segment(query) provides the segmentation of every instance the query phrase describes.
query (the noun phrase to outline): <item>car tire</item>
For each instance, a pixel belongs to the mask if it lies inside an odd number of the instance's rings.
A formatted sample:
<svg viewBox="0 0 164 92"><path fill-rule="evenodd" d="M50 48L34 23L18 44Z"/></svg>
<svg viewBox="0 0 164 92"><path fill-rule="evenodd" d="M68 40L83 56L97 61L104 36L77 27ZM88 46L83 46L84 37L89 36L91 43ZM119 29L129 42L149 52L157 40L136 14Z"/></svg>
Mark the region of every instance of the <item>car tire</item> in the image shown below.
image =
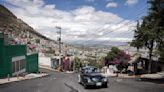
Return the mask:
<svg viewBox="0 0 164 92"><path fill-rule="evenodd" d="M81 84L82 82L81 83L81 78L82 77L78 76L78 83Z"/></svg>
<svg viewBox="0 0 164 92"><path fill-rule="evenodd" d="M108 88L108 84L107 83L103 85L103 88Z"/></svg>
<svg viewBox="0 0 164 92"><path fill-rule="evenodd" d="M85 83L84 85L84 88L87 89L88 89L88 87Z"/></svg>

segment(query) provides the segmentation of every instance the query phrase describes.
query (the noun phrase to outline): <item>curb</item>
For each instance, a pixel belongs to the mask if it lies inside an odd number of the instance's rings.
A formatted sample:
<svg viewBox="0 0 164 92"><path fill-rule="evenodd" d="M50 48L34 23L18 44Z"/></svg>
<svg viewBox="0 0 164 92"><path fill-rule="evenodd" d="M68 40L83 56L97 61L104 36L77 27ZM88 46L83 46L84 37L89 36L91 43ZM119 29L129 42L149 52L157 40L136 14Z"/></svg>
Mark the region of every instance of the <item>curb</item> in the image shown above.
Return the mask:
<svg viewBox="0 0 164 92"><path fill-rule="evenodd" d="M49 68L50 67L39 66L39 68L42 68L53 71L58 72L69 74L73 74L74 72L61 71Z"/></svg>
<svg viewBox="0 0 164 92"><path fill-rule="evenodd" d="M50 67L39 66L39 68L43 68L46 69L57 72L61 72L59 71L54 69L48 68Z"/></svg>
<svg viewBox="0 0 164 92"><path fill-rule="evenodd" d="M0 85L8 84L16 82L24 81L29 80L41 78L49 76L50 75L46 74L45 75L37 77L32 78L28 78L17 80L13 81L9 81L2 83L0 83Z"/></svg>
<svg viewBox="0 0 164 92"><path fill-rule="evenodd" d="M151 81L155 80L153 81L158 80L164 81L164 78L139 78L142 80L153 80Z"/></svg>
<svg viewBox="0 0 164 92"><path fill-rule="evenodd" d="M127 79L131 79L142 78L140 76L108 76L108 78L120 78Z"/></svg>

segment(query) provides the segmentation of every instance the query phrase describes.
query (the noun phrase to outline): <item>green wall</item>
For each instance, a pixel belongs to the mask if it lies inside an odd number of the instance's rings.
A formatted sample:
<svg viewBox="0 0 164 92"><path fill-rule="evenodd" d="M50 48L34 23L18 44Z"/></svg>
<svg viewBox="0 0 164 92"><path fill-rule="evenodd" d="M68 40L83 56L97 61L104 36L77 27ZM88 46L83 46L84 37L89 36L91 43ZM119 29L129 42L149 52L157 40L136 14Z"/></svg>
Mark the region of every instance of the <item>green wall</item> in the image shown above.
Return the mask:
<svg viewBox="0 0 164 92"><path fill-rule="evenodd" d="M12 73L12 58L18 56L25 56L26 54L26 45L9 45L5 46L5 51L4 62L4 66L3 64L4 68L4 72L5 76L8 74L10 74L11 77Z"/></svg>
<svg viewBox="0 0 164 92"><path fill-rule="evenodd" d="M26 55L26 46L24 45L12 45L6 46L2 43L4 43L4 40L2 39L0 39L0 52L1 50L0 55L0 77L7 77L7 76L9 73L11 77L12 75L12 65L11 67L12 61L12 57L21 56Z"/></svg>
<svg viewBox="0 0 164 92"><path fill-rule="evenodd" d="M0 77L7 77L7 76L9 73L11 77L12 75L12 58L18 56L25 56L26 58L26 72L30 73L34 72L38 72L38 54L36 53L37 54L26 55L27 53L26 49L26 45L9 45L5 46L4 43L4 38L0 38Z"/></svg>
<svg viewBox="0 0 164 92"><path fill-rule="evenodd" d="M26 71L29 73L34 73L38 72L39 68L38 70L38 54L37 53L35 54L27 55L26 60L27 60L26 63Z"/></svg>
<svg viewBox="0 0 164 92"><path fill-rule="evenodd" d="M4 58L4 53L3 55L4 51L4 39L2 38L0 38L0 77L4 76L4 71L3 73L4 69L4 61L3 63L4 59L3 56Z"/></svg>
<svg viewBox="0 0 164 92"><path fill-rule="evenodd" d="M6 54L5 55L10 57L19 56L26 55L26 45L7 45L9 46L5 46L5 50Z"/></svg>

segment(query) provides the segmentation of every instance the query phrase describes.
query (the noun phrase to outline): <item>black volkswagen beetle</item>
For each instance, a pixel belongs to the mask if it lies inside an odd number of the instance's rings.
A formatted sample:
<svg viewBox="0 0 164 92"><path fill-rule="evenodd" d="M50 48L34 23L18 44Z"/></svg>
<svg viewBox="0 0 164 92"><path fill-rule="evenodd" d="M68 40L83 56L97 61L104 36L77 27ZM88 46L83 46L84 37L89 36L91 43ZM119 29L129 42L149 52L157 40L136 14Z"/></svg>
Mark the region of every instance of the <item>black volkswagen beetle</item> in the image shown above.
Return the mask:
<svg viewBox="0 0 164 92"><path fill-rule="evenodd" d="M90 86L98 86L107 88L108 86L108 80L105 76L101 75L101 74L98 70L98 69L92 66L86 66L88 67L83 67L81 70L79 75L78 76L78 82L84 86L84 88L88 88Z"/></svg>

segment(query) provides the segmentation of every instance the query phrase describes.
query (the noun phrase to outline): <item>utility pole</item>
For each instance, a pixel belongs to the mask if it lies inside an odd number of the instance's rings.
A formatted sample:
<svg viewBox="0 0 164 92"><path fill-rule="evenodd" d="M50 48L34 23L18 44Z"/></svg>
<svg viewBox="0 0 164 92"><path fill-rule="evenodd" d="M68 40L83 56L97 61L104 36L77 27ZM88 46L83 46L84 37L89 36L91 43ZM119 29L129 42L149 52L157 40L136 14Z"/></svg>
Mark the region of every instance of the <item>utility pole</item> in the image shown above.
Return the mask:
<svg viewBox="0 0 164 92"><path fill-rule="evenodd" d="M94 49L96 50L95 53L95 61L97 64L98 60L98 56L97 58L98 54L98 49Z"/></svg>
<svg viewBox="0 0 164 92"><path fill-rule="evenodd" d="M57 32L59 35L58 42L59 40L59 66L61 66L61 27L57 26L56 28L60 30Z"/></svg>
<svg viewBox="0 0 164 92"><path fill-rule="evenodd" d="M97 51L95 51L95 62L97 63L98 62L97 59Z"/></svg>
<svg viewBox="0 0 164 92"><path fill-rule="evenodd" d="M76 63L75 58L75 49L73 49L73 72L75 72L75 61Z"/></svg>

